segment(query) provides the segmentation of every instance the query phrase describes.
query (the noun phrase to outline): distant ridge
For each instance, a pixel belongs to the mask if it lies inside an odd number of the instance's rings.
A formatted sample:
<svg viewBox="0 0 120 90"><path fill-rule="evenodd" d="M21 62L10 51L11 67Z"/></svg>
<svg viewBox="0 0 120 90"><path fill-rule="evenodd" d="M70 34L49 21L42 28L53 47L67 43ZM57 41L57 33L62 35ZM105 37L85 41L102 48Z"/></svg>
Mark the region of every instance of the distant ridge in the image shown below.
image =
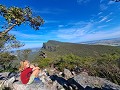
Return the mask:
<svg viewBox="0 0 120 90"><path fill-rule="evenodd" d="M72 54L80 56L86 56L84 57L89 56L97 57L100 56L101 54L105 54L105 53L109 54L116 53L120 51L120 48L118 47L111 46L99 45L94 45L82 44L72 43L62 42L51 40L47 41L49 42L43 43L43 46L41 50L47 53L48 55L48 57L55 57L63 55Z"/></svg>
<svg viewBox="0 0 120 90"><path fill-rule="evenodd" d="M103 45L116 46L120 46L120 38L114 38L110 39L98 40L93 41L81 42L81 44L85 44L96 45Z"/></svg>

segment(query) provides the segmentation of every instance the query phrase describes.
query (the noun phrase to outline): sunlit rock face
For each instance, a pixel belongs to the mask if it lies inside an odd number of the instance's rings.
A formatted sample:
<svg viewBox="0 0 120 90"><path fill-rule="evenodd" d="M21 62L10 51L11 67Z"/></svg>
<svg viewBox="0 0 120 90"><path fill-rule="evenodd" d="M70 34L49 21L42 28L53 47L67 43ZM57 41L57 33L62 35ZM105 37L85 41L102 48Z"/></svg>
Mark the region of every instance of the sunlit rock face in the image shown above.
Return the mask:
<svg viewBox="0 0 120 90"><path fill-rule="evenodd" d="M87 87L92 88L94 89L95 88L101 88L101 90L120 90L120 86L113 83L105 79L97 77L89 76L86 72L82 72L82 73L74 77L74 80L78 83L80 83L78 84L85 88L89 88Z"/></svg>

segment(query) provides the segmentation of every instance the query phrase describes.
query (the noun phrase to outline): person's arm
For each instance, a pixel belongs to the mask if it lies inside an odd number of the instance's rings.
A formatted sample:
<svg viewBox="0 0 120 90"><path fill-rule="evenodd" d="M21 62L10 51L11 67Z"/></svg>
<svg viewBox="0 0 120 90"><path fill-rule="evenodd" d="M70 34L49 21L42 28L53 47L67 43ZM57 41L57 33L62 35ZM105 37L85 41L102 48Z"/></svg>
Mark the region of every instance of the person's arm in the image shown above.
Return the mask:
<svg viewBox="0 0 120 90"><path fill-rule="evenodd" d="M40 70L40 68L39 67L35 67L35 71L36 69Z"/></svg>
<svg viewBox="0 0 120 90"><path fill-rule="evenodd" d="M33 72L35 70L40 70L40 68L35 66L32 64L31 63L30 68L33 68Z"/></svg>

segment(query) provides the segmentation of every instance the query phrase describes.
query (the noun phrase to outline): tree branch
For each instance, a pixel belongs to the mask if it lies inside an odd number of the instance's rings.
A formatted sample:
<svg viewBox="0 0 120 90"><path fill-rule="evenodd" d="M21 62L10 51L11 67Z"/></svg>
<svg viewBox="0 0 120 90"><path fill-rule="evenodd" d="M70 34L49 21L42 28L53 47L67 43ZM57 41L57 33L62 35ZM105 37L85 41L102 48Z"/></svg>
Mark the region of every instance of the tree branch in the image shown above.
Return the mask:
<svg viewBox="0 0 120 90"><path fill-rule="evenodd" d="M0 37L1 37L5 34L7 33L18 24L16 23L12 25L8 28L2 32L0 33Z"/></svg>

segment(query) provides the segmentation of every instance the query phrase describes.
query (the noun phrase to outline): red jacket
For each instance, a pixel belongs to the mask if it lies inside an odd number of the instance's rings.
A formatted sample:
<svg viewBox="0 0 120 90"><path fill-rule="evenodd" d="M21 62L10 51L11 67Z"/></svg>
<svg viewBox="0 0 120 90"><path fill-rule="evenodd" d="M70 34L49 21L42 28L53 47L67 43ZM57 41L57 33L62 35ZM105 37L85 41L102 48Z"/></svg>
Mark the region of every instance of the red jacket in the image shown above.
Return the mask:
<svg viewBox="0 0 120 90"><path fill-rule="evenodd" d="M27 84L32 73L32 68L27 68L23 70L20 75L21 81L23 84Z"/></svg>

